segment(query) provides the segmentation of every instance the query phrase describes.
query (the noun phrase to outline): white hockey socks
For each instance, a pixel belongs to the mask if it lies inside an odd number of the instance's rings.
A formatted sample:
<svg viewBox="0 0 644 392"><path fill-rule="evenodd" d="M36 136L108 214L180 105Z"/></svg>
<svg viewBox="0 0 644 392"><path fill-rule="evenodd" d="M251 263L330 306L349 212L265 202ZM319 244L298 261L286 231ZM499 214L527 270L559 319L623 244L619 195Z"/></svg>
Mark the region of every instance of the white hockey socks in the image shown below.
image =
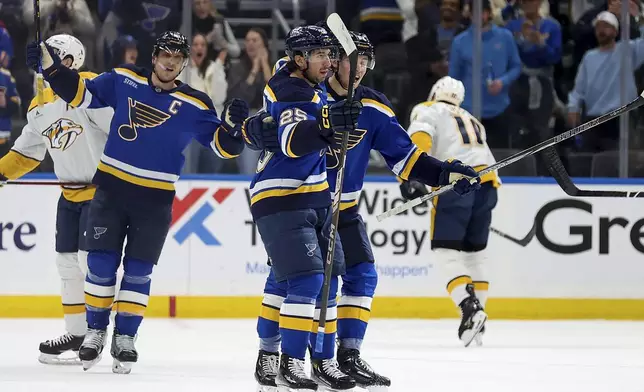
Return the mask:
<svg viewBox="0 0 644 392"><path fill-rule="evenodd" d="M488 295L489 282L485 273L484 266L486 258L485 251L481 251L477 252L462 252L466 266L469 271L475 291L476 296L480 303L485 308Z"/></svg>
<svg viewBox="0 0 644 392"><path fill-rule="evenodd" d="M77 253L57 253L56 263L61 280L61 293L66 331L73 335L80 336L85 335L86 331L85 298L84 300L84 282L85 276L80 267Z"/></svg>
<svg viewBox="0 0 644 392"><path fill-rule="evenodd" d="M454 302L458 307L469 295L466 290L466 286L472 283L472 278L468 269L465 265L463 258L464 253L456 250L439 248L433 250L436 257L437 262L447 282L447 291Z"/></svg>

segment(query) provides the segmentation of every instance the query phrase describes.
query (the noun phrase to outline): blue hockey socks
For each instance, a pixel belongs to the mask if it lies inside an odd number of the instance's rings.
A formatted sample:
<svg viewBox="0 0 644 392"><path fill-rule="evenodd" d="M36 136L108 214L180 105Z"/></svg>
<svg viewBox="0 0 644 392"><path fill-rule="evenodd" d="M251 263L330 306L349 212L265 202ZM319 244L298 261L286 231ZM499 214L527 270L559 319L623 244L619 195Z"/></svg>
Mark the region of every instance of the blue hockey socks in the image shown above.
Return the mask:
<svg viewBox="0 0 644 392"><path fill-rule="evenodd" d="M280 309L287 295L288 285L286 281L279 283L275 281L272 269L267 278L265 286L263 299L259 317L257 323L257 332L260 339L260 350L274 353L279 352L279 348L281 339L279 326L280 316Z"/></svg>
<svg viewBox="0 0 644 392"><path fill-rule="evenodd" d="M361 345L364 338L370 317L371 305L378 279L376 269L374 263L364 262L348 268L343 278L342 295L338 305L338 335L341 347L360 350Z"/></svg>
<svg viewBox="0 0 644 392"><path fill-rule="evenodd" d="M126 257L124 260L124 275L121 282L116 308L115 328L118 333L131 336L135 336L143 318L148 303L151 283L150 276L154 267L153 263L141 260Z"/></svg>
<svg viewBox="0 0 644 392"><path fill-rule="evenodd" d="M338 285L338 276L332 276L330 281L329 298L327 308L325 330L323 348L321 353L315 352L316 341L319 323L321 299L322 297L322 293L319 294L317 300L311 337L312 357L314 359L330 359L334 357L335 351L335 340L337 329L337 304L336 300Z"/></svg>
<svg viewBox="0 0 644 392"><path fill-rule="evenodd" d="M288 280L287 296L280 309L279 326L282 339L281 345L282 353L294 358L304 360L312 329L315 310L315 304L323 282L323 274L317 272L317 274L302 276Z"/></svg>
<svg viewBox="0 0 644 392"><path fill-rule="evenodd" d="M115 297L116 273L120 263L120 254L108 251L90 251L87 258L88 264L88 270L84 284L87 323L89 328L103 330L107 328L112 304Z"/></svg>

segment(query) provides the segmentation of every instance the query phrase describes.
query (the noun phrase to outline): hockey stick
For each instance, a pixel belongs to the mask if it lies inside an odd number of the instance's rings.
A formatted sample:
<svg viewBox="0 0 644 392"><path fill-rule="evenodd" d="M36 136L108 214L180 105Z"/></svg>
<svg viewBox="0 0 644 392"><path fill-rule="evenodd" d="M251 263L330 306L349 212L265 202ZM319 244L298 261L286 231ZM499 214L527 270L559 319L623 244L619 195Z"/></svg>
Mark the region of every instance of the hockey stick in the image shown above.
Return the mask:
<svg viewBox="0 0 644 392"><path fill-rule="evenodd" d="M90 186L94 184L89 183L64 182L47 181L8 181L1 185L43 185L68 186Z"/></svg>
<svg viewBox="0 0 644 392"><path fill-rule="evenodd" d="M38 71L36 75L36 99L38 107L41 108L44 106L44 81L42 73L42 65L40 60L38 66ZM36 42L40 45L41 41L40 14L40 0L34 0L34 21L36 38Z"/></svg>
<svg viewBox="0 0 644 392"><path fill-rule="evenodd" d="M584 132L598 125L616 118L621 115L644 105L644 91L638 97L629 103L623 106L565 132L525 150L521 151L482 170L478 173L480 177L486 174L502 168L528 156L533 155L538 152ZM380 221L408 210L422 203L453 189L455 183L444 186L419 198L414 199L389 210L377 216L377 220Z"/></svg>
<svg viewBox="0 0 644 392"><path fill-rule="evenodd" d="M640 191L635 191L631 192L625 191L599 190L583 190L578 188L571 179L559 157L554 147L548 147L541 152L541 155L550 173L565 193L574 197L605 197L628 198L639 198L644 197L644 192Z"/></svg>
<svg viewBox="0 0 644 392"><path fill-rule="evenodd" d="M324 278L320 307L319 322L316 339L315 352L320 354L323 350L328 300L337 234L339 220L341 200L344 178L344 171L350 132L347 131L342 133L342 141L340 153L338 157L338 168L332 207L332 220L329 237L329 244L325 263ZM332 13L326 20L327 25L331 31L339 41L344 51L349 58L350 62L349 85L346 100L351 101L353 97L354 84L357 68L357 64L358 54L356 46L351 37L349 32L340 17L337 13Z"/></svg>

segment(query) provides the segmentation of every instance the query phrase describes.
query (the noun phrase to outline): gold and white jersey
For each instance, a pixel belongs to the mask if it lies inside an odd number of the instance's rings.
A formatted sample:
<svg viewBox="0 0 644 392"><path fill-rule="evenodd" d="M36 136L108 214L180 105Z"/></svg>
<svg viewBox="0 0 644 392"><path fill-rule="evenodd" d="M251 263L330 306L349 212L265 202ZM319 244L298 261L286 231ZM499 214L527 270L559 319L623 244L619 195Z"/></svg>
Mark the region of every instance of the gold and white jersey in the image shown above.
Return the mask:
<svg viewBox="0 0 644 392"><path fill-rule="evenodd" d="M112 108L90 109L72 108L48 87L44 92L44 107L38 107L34 98L27 114L27 123L8 154L0 162L0 173L10 179L18 178L37 167L48 151L53 161L55 174L61 182L91 183L106 143L112 117L114 112ZM90 200L94 193L94 187L84 187L64 188L63 193L66 199L73 201L81 201ZM81 76L90 78L96 75L85 71Z"/></svg>
<svg viewBox="0 0 644 392"><path fill-rule="evenodd" d="M411 112L408 133L416 145L430 155L440 160L456 159L480 171L496 162L486 142L486 134L483 125L467 111L457 106L442 102L434 102L430 101L416 105ZM501 185L496 171L483 177L481 182L494 181L496 186Z"/></svg>

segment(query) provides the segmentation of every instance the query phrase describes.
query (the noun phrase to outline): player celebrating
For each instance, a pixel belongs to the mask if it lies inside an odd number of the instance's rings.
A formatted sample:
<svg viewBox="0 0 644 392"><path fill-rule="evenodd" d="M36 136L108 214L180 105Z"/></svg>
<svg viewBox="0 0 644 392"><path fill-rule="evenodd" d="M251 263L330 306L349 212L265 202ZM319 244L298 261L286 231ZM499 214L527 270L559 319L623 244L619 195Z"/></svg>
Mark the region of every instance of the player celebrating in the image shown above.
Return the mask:
<svg viewBox="0 0 644 392"><path fill-rule="evenodd" d="M10 152L0 160L0 181L17 179L36 168L44 158L47 150L52 158L56 175L59 180L72 183L90 183L95 171L106 141L113 110L109 108L87 110L71 108L66 102L55 95L48 87L44 92L44 107L37 108L36 98L32 100L27 115L27 122ZM95 186L64 187L58 202L56 224L56 263L61 280L61 293L66 333L59 337L41 343L39 361L46 364L79 363L76 358L62 358L61 354L71 351L77 354L86 332L87 326L85 317L84 284L86 269L87 247L83 236L90 201L95 193ZM62 65L73 70L78 70L84 65L85 49L79 40L67 34L51 36L46 42L57 52L62 61ZM82 71L80 78L94 78L96 74Z"/></svg>
<svg viewBox="0 0 644 392"><path fill-rule="evenodd" d="M493 209L497 202L497 191L500 181L495 171L481 178L481 191L461 197L447 193L433 200L431 246L448 278L447 291L462 313L462 320L457 334L466 347L476 338L479 344L487 316L484 311L489 284L483 271L484 251L487 245ZM433 87L429 96L430 101L418 105L412 110L410 127L408 131L415 143L423 150L440 159L455 157L479 171L496 162L486 143L485 130L481 123L460 106L464 98L464 87L461 82L450 77L442 77ZM426 193L425 187L419 184L407 183L400 186L404 198L411 199Z"/></svg>
<svg viewBox="0 0 644 392"><path fill-rule="evenodd" d="M316 304L320 299L331 221L331 199L327 180L325 152L332 140L334 131L353 130L362 106L357 102L340 102L330 107L326 106L326 94L319 84L324 81L336 53L336 49L325 29L317 26L303 26L292 29L286 37L286 50L290 60L270 80L264 92L267 112L278 121L279 148L272 152L264 151L260 157L257 172L251 184L251 211L271 262L275 280L285 283L285 300L277 308L282 352L275 381L277 385L295 390L317 390L316 382L308 378L304 370L304 359L312 330L317 328L314 323ZM335 389L352 389L356 383L337 369L337 362L333 361L335 333L326 333L323 352L312 359L313 379ZM336 264L342 260L341 246L337 246L333 259ZM329 293L330 303L336 296L337 280Z"/></svg>
<svg viewBox="0 0 644 392"><path fill-rule="evenodd" d="M88 253L88 271L85 286L88 329L78 354L86 370L99 361L105 342L109 316L116 290L116 273L121 261L123 245L128 238L123 260L124 274L115 306L116 314L111 350L114 359L113 372L129 373L138 356L134 341L148 302L152 270L161 253L170 224L174 188L184 161L182 152L193 138L210 147L223 159L239 156L244 146L240 137L241 123L248 115L246 102L234 100L226 105L220 121L210 99L204 94L175 80L189 59L189 46L185 37L177 32L168 31L159 37L153 49L152 72L136 67L116 68L91 80L83 80L74 72L64 67L53 49L44 44L32 43L28 45L28 64L35 67L41 58L44 75L55 93L76 108L112 107L115 111L106 145L93 180L98 187L90 205L86 234Z"/></svg>
<svg viewBox="0 0 644 392"><path fill-rule="evenodd" d="M372 148L381 153L394 173L405 179L416 178L430 185L446 184L451 173L459 173L469 176L476 176L475 170L456 161L441 162L425 154L414 145L405 131L398 122L388 100L383 94L359 84L367 71L375 66L374 49L365 34L350 32L359 54L358 66L354 83L356 99L360 99L364 108L358 120L358 127L351 132L338 230L342 245L347 273L343 276L342 296L336 308L328 313L328 319L333 321L336 313L339 344L337 356L341 370L356 380L361 388L390 387L390 380L376 373L359 355L369 319L371 304L377 283L377 276L373 254L364 223L358 212L358 201ZM285 296L285 284L276 282L272 271L267 280L261 314L257 324L260 337L260 352L256 368L255 376L260 386L270 386L275 376L270 366L275 360L279 335L276 316L271 309L280 306ZM336 71L325 83L329 102L342 100L346 96L349 83L350 61L340 48L341 57ZM335 187L341 138L341 134L336 134L336 143L327 150L327 172L331 180L331 189ZM252 148L271 148L270 132L266 132L247 138L258 142ZM463 195L479 187L477 183L473 185L466 178L457 182L456 190Z"/></svg>

